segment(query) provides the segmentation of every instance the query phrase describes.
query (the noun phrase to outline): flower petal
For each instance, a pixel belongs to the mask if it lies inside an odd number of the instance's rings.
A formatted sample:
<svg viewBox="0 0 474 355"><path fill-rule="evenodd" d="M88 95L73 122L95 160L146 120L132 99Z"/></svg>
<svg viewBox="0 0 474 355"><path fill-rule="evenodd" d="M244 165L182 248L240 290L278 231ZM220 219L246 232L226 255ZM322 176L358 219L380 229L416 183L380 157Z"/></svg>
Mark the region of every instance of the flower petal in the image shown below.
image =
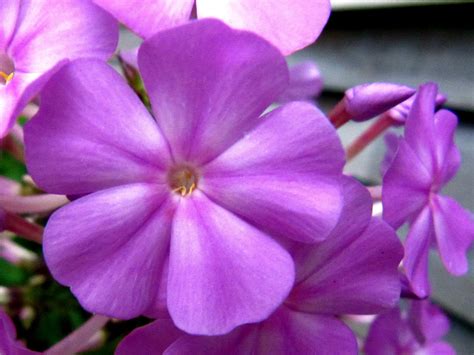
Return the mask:
<svg viewBox="0 0 474 355"><path fill-rule="evenodd" d="M350 114L352 119L356 121L362 121L367 120L381 114L412 96L417 91L412 88L402 85L392 83L377 82L373 83L370 83L358 85L346 91L345 94L344 100L347 112Z"/></svg>
<svg viewBox="0 0 474 355"><path fill-rule="evenodd" d="M467 252L474 239L474 221L471 213L463 208L459 203L452 198L438 195L433 201L432 208L434 227L434 231L439 252L443 263L446 269L451 273L455 275L462 275L468 271L468 267Z"/></svg>
<svg viewBox="0 0 474 355"><path fill-rule="evenodd" d="M299 102L287 104L271 112L261 119L261 124L216 159L203 168L202 190L215 201L257 227L275 236L285 237L304 242L313 242L325 239L337 222L342 204L341 188L342 168L344 160L341 144L334 128L318 109L309 103Z"/></svg>
<svg viewBox="0 0 474 355"><path fill-rule="evenodd" d="M386 148L386 150L383 161L381 162L380 169L380 175L383 177L395 158L398 148L399 140L402 138L393 132L389 132L384 135L384 141Z"/></svg>
<svg viewBox="0 0 474 355"><path fill-rule="evenodd" d="M309 45L317 39L328 20L331 8L329 0L218 0L196 0L198 18L212 17L220 19L234 28L248 30L256 33L272 43L279 48L284 55L290 54Z"/></svg>
<svg viewBox="0 0 474 355"><path fill-rule="evenodd" d="M377 313L392 307L398 302L400 295L400 285L398 273L398 266L403 256L403 248L392 228L375 217L364 232L349 242L330 236L321 245L323 251L318 253L319 245L311 246L315 253L307 254L307 258L313 258L319 260L319 267L307 278L299 282L294 288L287 302L300 311L313 312L324 314L370 314ZM326 247L329 243L330 247Z"/></svg>
<svg viewBox="0 0 474 355"><path fill-rule="evenodd" d="M436 98L438 90L437 85L433 83L428 83L420 86L416 95L405 125L405 139L417 156L419 160L432 175L435 175L436 144L437 140L434 122L434 116L436 104Z"/></svg>
<svg viewBox="0 0 474 355"><path fill-rule="evenodd" d="M357 354L357 342L353 333L344 323L330 316L324 316L297 312L285 307L280 307L270 318L259 324L242 326L223 336L209 337L185 335L179 339L167 349L166 354L171 355L187 354L189 353L207 355L234 354L238 355L251 354L261 355L268 354L320 354L327 355L336 353L347 354Z"/></svg>
<svg viewBox="0 0 474 355"><path fill-rule="evenodd" d="M244 323L261 321L270 315L283 301L291 289L294 279L294 268L292 259L287 252L274 241L264 234L210 201L200 191L195 191L190 199L182 199L177 209L173 224L169 270L167 303L169 311L176 325L188 333L210 335L223 334Z"/></svg>
<svg viewBox="0 0 474 355"><path fill-rule="evenodd" d="M42 72L48 70L58 62L65 59L90 58L96 58L106 60L113 54L118 42L118 27L116 21L103 10L89 1L77 0L36 0L22 3L21 10L21 16L8 50L10 56L14 58L15 66L20 72Z"/></svg>
<svg viewBox="0 0 474 355"><path fill-rule="evenodd" d="M450 324L449 319L440 308L433 304L428 300L421 301L411 301L408 321L412 330L422 344L436 341L440 339L448 333L450 328Z"/></svg>
<svg viewBox="0 0 474 355"><path fill-rule="evenodd" d="M429 207L425 207L411 225L405 244L405 254L403 262L403 266L406 272L407 277L415 294L420 297L424 297L430 294L430 287L428 275L428 259L430 247L433 240L433 226L432 215Z"/></svg>
<svg viewBox="0 0 474 355"><path fill-rule="evenodd" d="M65 62L64 61L59 63L48 71L42 74L38 73L26 73L16 72L12 80L4 88L4 90L0 90L0 107L3 107L0 111L0 138L6 136L15 123L16 119L27 104L41 89L45 84L58 70Z"/></svg>
<svg viewBox="0 0 474 355"><path fill-rule="evenodd" d="M187 22L190 18L192 9L194 4L194 0L140 0L128 1L106 0L92 0L97 4L109 12L121 22L134 32L144 38L150 37L159 31L167 29Z"/></svg>
<svg viewBox="0 0 474 355"><path fill-rule="evenodd" d="M118 355L142 354L153 355L161 355L165 353L165 350L179 338L185 334L174 325L171 319L159 319L144 326L137 328L129 334L121 341L116 350L115 354Z"/></svg>
<svg viewBox="0 0 474 355"><path fill-rule="evenodd" d="M461 160L459 151L454 142L454 138L455 132L458 122L457 116L453 113L447 110L440 110L435 114L434 119L435 120L436 142L435 150L438 176L439 181L437 181L441 187L454 177L461 164Z"/></svg>
<svg viewBox="0 0 474 355"><path fill-rule="evenodd" d="M44 233L44 254L48 266L56 281L68 286L84 308L90 312L103 314L112 317L128 319L138 316L152 304L157 296L163 263L169 248L172 208L166 201L168 191L159 185L143 184L133 184L107 189L81 198L65 206L53 214L49 220Z"/></svg>
<svg viewBox="0 0 474 355"><path fill-rule="evenodd" d="M0 15L0 53L4 52L11 40L11 38L14 33L18 18L22 1L20 0L2 0Z"/></svg>
<svg viewBox="0 0 474 355"><path fill-rule="evenodd" d="M290 79L288 88L280 96L277 101L280 102L286 102L307 100L311 100L319 96L323 88L323 80L317 64L313 61L307 60L290 67L289 76Z"/></svg>
<svg viewBox="0 0 474 355"><path fill-rule="evenodd" d="M387 170L383 178L382 192L383 212L383 219L396 229L418 214L421 209L427 204L432 181L432 176L408 144L404 140L400 140L398 146L398 150L391 164Z"/></svg>
<svg viewBox="0 0 474 355"><path fill-rule="evenodd" d="M288 71L284 59L278 51L265 41L253 34L245 32L232 30L217 20L200 20L156 35L143 43L138 55L138 63L159 125L170 144L174 158L178 161L201 163L211 160L240 138L259 122L259 116L278 96L286 87L288 80Z"/></svg>
<svg viewBox="0 0 474 355"><path fill-rule="evenodd" d="M162 182L165 177L164 170L168 163L169 157L167 144L154 121L138 98L113 69L98 60L78 60L63 67L44 88L40 112L25 126L26 158L29 172L40 187L49 192L72 195L88 193L112 186L138 181Z"/></svg>

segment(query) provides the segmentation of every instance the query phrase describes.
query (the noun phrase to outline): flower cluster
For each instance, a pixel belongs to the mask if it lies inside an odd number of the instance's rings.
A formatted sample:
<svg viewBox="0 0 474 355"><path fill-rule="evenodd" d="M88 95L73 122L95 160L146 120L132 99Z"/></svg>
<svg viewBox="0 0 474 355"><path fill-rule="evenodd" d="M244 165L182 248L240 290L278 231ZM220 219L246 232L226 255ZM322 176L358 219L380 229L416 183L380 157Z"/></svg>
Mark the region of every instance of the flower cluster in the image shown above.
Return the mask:
<svg viewBox="0 0 474 355"><path fill-rule="evenodd" d="M69 288L84 309L97 315L47 352L51 355L85 350L94 334L111 318L129 320L143 315L153 320L128 334L116 349L118 354L185 354L193 352L211 354L357 354L361 346L369 354L454 350L440 339L450 327L446 318L427 301L411 301L409 313L399 310L400 296L424 298L430 295L427 258L431 247L436 247L447 270L456 276L467 272L466 253L474 237L474 224L471 214L450 197L440 195L441 188L455 175L461 160L453 138L457 117L441 107L446 99L431 82L416 89L392 83L370 83L351 88L327 117L313 102L322 89L322 78L314 63L304 63L289 70L284 56L315 41L330 15L328 0L293 1L215 1L209 0L165 1L59 0L54 2L7 0L0 15L0 135L5 136L3 147L21 161L24 153L29 176L21 184L4 178L0 182L0 231L7 230L8 243L0 244L11 261L20 259L11 233L42 244L44 260L54 280ZM404 137L388 136L389 148L382 166L383 184L369 189L343 171L344 165L385 129L404 124ZM145 39L134 56L122 65L124 77L106 63L117 45L118 27L115 18ZM363 121L379 116L378 120L345 153L336 129L349 121ZM0 353L31 353L15 340L14 326L2 311L0 315ZM344 320L351 315L380 315L372 325L365 343ZM23 128L15 120L32 106L35 111ZM395 231L408 222L408 236L403 246ZM375 200L382 200L383 214L372 213ZM44 230L39 217L47 217Z"/></svg>

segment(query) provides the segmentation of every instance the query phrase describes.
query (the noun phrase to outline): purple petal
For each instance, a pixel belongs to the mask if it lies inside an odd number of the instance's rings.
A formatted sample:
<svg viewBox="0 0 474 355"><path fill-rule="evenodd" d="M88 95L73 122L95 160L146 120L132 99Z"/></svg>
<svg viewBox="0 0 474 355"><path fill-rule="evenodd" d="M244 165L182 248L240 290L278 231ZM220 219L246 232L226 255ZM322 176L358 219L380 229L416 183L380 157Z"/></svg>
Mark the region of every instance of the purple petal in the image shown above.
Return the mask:
<svg viewBox="0 0 474 355"><path fill-rule="evenodd" d="M435 235L438 248L441 258L446 269L451 273L455 275L462 275L468 271L468 267L467 252L474 239L474 221L471 213L463 208L458 202L451 198L437 195L432 201L432 209Z"/></svg>
<svg viewBox="0 0 474 355"><path fill-rule="evenodd" d="M425 207L411 225L405 244L405 256L403 262L403 266L406 272L406 275L416 295L424 297L430 294L430 286L428 276L428 259L430 247L433 237L432 215L429 207Z"/></svg>
<svg viewBox="0 0 474 355"><path fill-rule="evenodd" d="M177 28L160 33L145 42L139 50L138 61L145 85L148 91L154 112L158 122L170 144L174 158L178 161L190 161L196 163L203 163L214 158L239 139L259 122L258 116L274 101L288 84L288 71L284 59L278 51L265 41L251 33L233 30L216 20L199 20Z"/></svg>
<svg viewBox="0 0 474 355"><path fill-rule="evenodd" d="M455 349L449 344L445 342L441 341L440 341L430 344L429 344L421 349L418 350L424 355L456 355L457 353Z"/></svg>
<svg viewBox="0 0 474 355"><path fill-rule="evenodd" d="M288 87L278 99L277 102L287 102L296 101L311 100L319 96L323 88L323 80L319 69L314 61L307 60L290 67L289 76L290 79Z"/></svg>
<svg viewBox="0 0 474 355"><path fill-rule="evenodd" d="M147 0L133 1L111 0L92 0L97 4L109 12L121 22L134 32L144 38L150 37L159 31L183 24L189 20L194 3L194 0Z"/></svg>
<svg viewBox="0 0 474 355"><path fill-rule="evenodd" d="M402 85L390 83L377 82L375 83L369 83L356 86L346 91L344 97L347 112L351 115L353 120L358 121L363 121L379 115L407 99L417 91L409 87Z"/></svg>
<svg viewBox="0 0 474 355"><path fill-rule="evenodd" d="M344 323L334 317L309 314L293 311L286 307L280 307L270 318L260 324L243 326L226 335L215 337L191 336L187 335L182 337L166 350L166 354L185 354L189 353L207 355L234 354L254 354L258 355L271 354L332 354L336 353L351 354L357 354L357 344L354 334Z"/></svg>
<svg viewBox="0 0 474 355"><path fill-rule="evenodd" d="M365 230L369 224L371 219L372 205L372 200L367 189L355 179L350 177L344 176L342 182L343 207L336 226L331 232L326 242L317 244L312 247L308 247L299 243L295 243L290 249L295 261L296 269L296 284L306 279L325 264L327 260L339 254L341 245L347 245L355 241Z"/></svg>
<svg viewBox="0 0 474 355"><path fill-rule="evenodd" d="M341 181L344 159L341 144L334 128L327 119L313 104L299 102L287 104L271 112L261 119L261 124L221 155L203 168L202 190L215 201L259 228L277 236L307 242L312 242L324 239L337 222L341 206Z"/></svg>
<svg viewBox="0 0 474 355"><path fill-rule="evenodd" d="M395 158L398 148L399 141L401 137L396 134L397 133L392 132L388 132L388 133L384 135L384 140L386 148L386 152L383 160L380 167L380 175L383 177Z"/></svg>
<svg viewBox="0 0 474 355"><path fill-rule="evenodd" d="M130 50L122 50L121 49L120 54L123 60L129 65L136 69L138 69L138 53L139 47L136 47Z"/></svg>
<svg viewBox="0 0 474 355"><path fill-rule="evenodd" d="M434 342L440 339L448 333L450 326L449 318L446 316L440 308L431 303L427 300L421 301L410 301L410 311L408 320L412 330L421 344Z"/></svg>
<svg viewBox="0 0 474 355"><path fill-rule="evenodd" d="M366 340L364 349L367 355L394 354L413 354L418 345L405 319L402 319L399 308L397 307L392 310L377 317L371 326Z"/></svg>
<svg viewBox="0 0 474 355"><path fill-rule="evenodd" d="M3 232L5 230L6 222L6 213L4 209L0 207L0 232Z"/></svg>
<svg viewBox="0 0 474 355"><path fill-rule="evenodd" d="M16 68L22 72L43 72L50 69L63 59L94 58L106 60L113 54L118 42L118 27L116 21L103 10L88 1L78 0L36 0L28 2L23 2L21 6L21 16L9 47L9 54L14 59Z"/></svg>
<svg viewBox="0 0 474 355"><path fill-rule="evenodd" d="M113 69L98 60L78 60L63 67L48 84L43 91L41 108L38 114L25 126L26 158L29 172L40 187L49 192L62 194L79 195L109 187L138 181L161 182L165 179L164 170L167 166L169 158L167 144L152 118L138 98Z"/></svg>
<svg viewBox="0 0 474 355"><path fill-rule="evenodd" d="M283 301L291 289L294 279L294 268L292 259L287 252L267 236L209 200L197 190L191 198L181 200L174 218L171 246L167 299L169 311L176 325L189 333L210 335L223 334L244 323L261 321L269 316Z"/></svg>
<svg viewBox="0 0 474 355"><path fill-rule="evenodd" d="M437 85L433 83L429 83L420 86L408 116L405 126L405 139L422 163L430 173L434 175L436 167L435 164L435 154L437 138L434 122L435 105L435 101L438 90Z"/></svg>
<svg viewBox="0 0 474 355"><path fill-rule="evenodd" d="M432 181L432 176L405 140L400 140L398 150L390 166L383 177L382 193L383 211L383 219L396 229L409 220L416 216L423 207L427 204Z"/></svg>
<svg viewBox="0 0 474 355"><path fill-rule="evenodd" d="M7 355L30 355L41 354L27 349L18 341L16 341L16 332L15 327L13 323L7 314L0 308L0 353Z"/></svg>
<svg viewBox="0 0 474 355"><path fill-rule="evenodd" d="M0 53L4 52L11 40L12 35L14 34L17 21L22 1L20 0L2 0L0 15Z"/></svg>
<svg viewBox="0 0 474 355"><path fill-rule="evenodd" d="M0 107L3 107L0 111L0 138L7 135L9 131L13 126L17 117L30 100L36 95L51 77L65 62L63 60L50 70L42 74L36 73L26 73L16 72L13 78L4 88L4 90L0 90Z"/></svg>
<svg viewBox="0 0 474 355"><path fill-rule="evenodd" d="M402 125L405 124L408 115L411 109L416 96L415 94L403 102L388 111L387 114L389 116L395 121ZM436 97L435 102L436 108L440 108L447 100L447 98L443 93L438 93Z"/></svg>
<svg viewBox="0 0 474 355"><path fill-rule="evenodd" d="M455 145L454 140L455 131L458 121L457 116L452 112L445 110L440 110L434 115L434 120L436 139L435 153L436 157L436 165L438 180L437 182L440 188L454 177L461 163L459 151Z"/></svg>
<svg viewBox="0 0 474 355"><path fill-rule="evenodd" d="M198 18L211 17L218 18L234 28L248 30L256 33L272 43L279 48L284 55L288 55L313 43L318 37L328 20L331 8L329 0L242 0L238 1L228 0L196 0Z"/></svg>
<svg viewBox="0 0 474 355"><path fill-rule="evenodd" d="M126 319L138 316L148 308L156 298L164 261L169 249L169 239L173 209L166 201L169 192L158 185L146 184L136 184L107 189L76 200L54 213L49 220L44 235L44 253L47 264L56 281L68 286L84 308L90 312Z"/></svg>
<svg viewBox="0 0 474 355"><path fill-rule="evenodd" d="M18 182L2 176L0 176L0 195L12 196L19 195L21 191L21 184Z"/></svg>
<svg viewBox="0 0 474 355"><path fill-rule="evenodd" d="M332 235L320 245L335 243L332 247L328 247L324 252L318 252L318 245L310 247L316 251L306 256L320 261L319 267L307 278L299 282L292 291L288 301L295 309L308 312L315 312L323 314L370 314L377 313L392 307L398 302L400 295L400 285L398 273L398 265L403 256L403 249L393 229L381 220L374 218L363 233L347 240L333 240Z"/></svg>
<svg viewBox="0 0 474 355"><path fill-rule="evenodd" d="M137 328L123 339L118 346L115 353L117 355L141 354L154 355L160 355L164 354L168 347L176 341L177 339L185 334L174 325L171 319L159 319L147 325Z"/></svg>
<svg viewBox="0 0 474 355"><path fill-rule="evenodd" d="M350 329L341 321L335 317L316 314L310 314L292 310L286 307L280 307L280 309L276 312L266 321L261 325L256 354L310 354L357 354L357 344L355 336Z"/></svg>

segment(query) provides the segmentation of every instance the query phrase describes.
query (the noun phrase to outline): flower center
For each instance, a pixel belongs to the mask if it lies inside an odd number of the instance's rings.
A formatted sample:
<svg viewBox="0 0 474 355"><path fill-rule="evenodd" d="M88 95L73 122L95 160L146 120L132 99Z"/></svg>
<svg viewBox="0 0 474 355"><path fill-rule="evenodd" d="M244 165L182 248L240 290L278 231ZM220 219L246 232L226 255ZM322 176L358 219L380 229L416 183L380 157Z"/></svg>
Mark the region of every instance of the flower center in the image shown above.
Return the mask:
<svg viewBox="0 0 474 355"><path fill-rule="evenodd" d="M14 64L12 60L5 54L4 53L0 53L0 85L4 86L6 85L13 79L15 70Z"/></svg>
<svg viewBox="0 0 474 355"><path fill-rule="evenodd" d="M197 188L198 180L198 175L196 171L192 168L188 166L179 166L171 169L168 173L168 182L170 187L172 191L183 196L188 196Z"/></svg>

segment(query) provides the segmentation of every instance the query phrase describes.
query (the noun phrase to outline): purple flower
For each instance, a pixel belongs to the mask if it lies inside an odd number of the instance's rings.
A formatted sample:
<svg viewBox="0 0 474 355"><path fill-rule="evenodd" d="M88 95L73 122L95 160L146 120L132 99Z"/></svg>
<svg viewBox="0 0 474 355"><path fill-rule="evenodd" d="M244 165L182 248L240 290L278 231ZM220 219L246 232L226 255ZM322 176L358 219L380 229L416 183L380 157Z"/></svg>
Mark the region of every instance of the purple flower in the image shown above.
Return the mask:
<svg viewBox="0 0 474 355"><path fill-rule="evenodd" d="M10 0L3 0L1 5L0 20L0 137L4 137L28 101L37 94L42 86L64 60L85 57L106 59L114 52L118 39L118 28L115 20L102 10L88 1L78 0L59 0L55 1L39 0L32 1Z"/></svg>
<svg viewBox="0 0 474 355"><path fill-rule="evenodd" d="M383 218L396 229L406 222L410 222L410 228L405 245L405 257L403 263L407 276L416 294L421 297L425 296L429 293L428 268L428 254L431 246L436 246L446 269L454 275L464 274L468 268L466 253L474 237L474 224L470 213L464 209L453 199L440 194L441 189L455 174L460 164L460 154L454 143L453 137L457 122L456 115L446 110L435 111L437 88L436 84L426 84L421 86L407 119L404 138L393 140L388 154L394 156L391 163L384 176L382 196L383 204ZM398 147L395 154L392 152Z"/></svg>
<svg viewBox="0 0 474 355"><path fill-rule="evenodd" d="M330 12L330 0L237 0L151 0L133 1L111 0L94 0L94 2L108 11L133 31L144 38L148 38L157 32L166 29L185 23L191 18L194 5L197 18L217 18L234 28L252 31L274 44L286 55L305 47L314 42L320 34L328 19Z"/></svg>
<svg viewBox="0 0 474 355"><path fill-rule="evenodd" d="M455 350L447 343L441 340L444 335L449 331L449 320L439 308L427 301L411 301L408 312L402 311L397 307L387 313L380 315L371 326L365 345L365 350L368 355L391 354L415 354L442 355L456 354Z"/></svg>
<svg viewBox="0 0 474 355"><path fill-rule="evenodd" d="M27 355L40 354L29 350L19 342L16 339L16 331L15 327L13 323L6 313L0 308L0 354L23 355Z"/></svg>
<svg viewBox="0 0 474 355"><path fill-rule="evenodd" d="M71 195L85 195L54 213L47 224L44 239L44 251L47 264L57 281L69 286L87 310L120 318L130 318L152 311L160 305L162 292L167 295L167 307L177 326L191 333L222 334L243 323L262 321L287 297L294 281L294 266L290 255L271 237L288 238L309 243L324 240L337 222L342 205L341 186L343 151L335 130L319 110L308 103L290 103L259 117L287 86L288 72L284 58L277 49L252 33L232 30L217 20L202 20L159 33L142 44L137 61L151 100L155 120L117 73L105 64L95 60L78 60L62 68L45 88L39 113L25 128L27 166L36 183L46 191Z"/></svg>
<svg viewBox="0 0 474 355"><path fill-rule="evenodd" d="M306 60L291 67L289 73L289 86L278 99L279 102L286 102L304 100L312 100L318 96L319 96L323 88L323 79L315 61Z"/></svg>
<svg viewBox="0 0 474 355"><path fill-rule="evenodd" d="M332 354L336 353L357 354L357 345L354 333L336 316L347 313L368 314L377 313L394 306L399 299L400 291L397 268L403 254L403 249L392 228L378 219L371 219L371 199L366 189L354 180L346 177L344 185L344 196L345 202L339 223L326 241L310 246L292 246L296 264L296 280L293 290L284 303L267 319L259 323L243 325L223 336L213 337L191 336L177 329L170 320L160 319L144 327L137 329L124 339L117 350L118 355L135 353L158 354L184 354L192 352L199 354L290 354Z"/></svg>

